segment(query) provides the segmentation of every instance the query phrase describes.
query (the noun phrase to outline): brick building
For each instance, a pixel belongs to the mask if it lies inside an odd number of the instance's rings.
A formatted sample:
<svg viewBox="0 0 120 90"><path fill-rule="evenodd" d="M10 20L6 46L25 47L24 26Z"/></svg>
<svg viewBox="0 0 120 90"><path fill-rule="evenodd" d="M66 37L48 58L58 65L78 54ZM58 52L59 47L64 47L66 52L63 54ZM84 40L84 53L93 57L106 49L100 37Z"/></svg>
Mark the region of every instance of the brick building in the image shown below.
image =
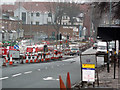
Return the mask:
<svg viewBox="0 0 120 90"><path fill-rule="evenodd" d="M26 24L28 24L29 27L29 24L33 24L32 27L43 27L48 26L49 28L47 29L50 29L49 25L46 24L50 23L49 24L51 23L51 18L49 16L49 12L48 8L46 8L49 3L50 2L19 2L21 3L17 2L16 1L15 5L2 5L4 13L5 12L10 12L12 16L12 14L13 12L15 17L19 17L20 19L24 25L23 26L23 29L25 28L24 26ZM76 21L78 20L79 22L75 22L76 25L80 25L82 28L81 28L82 30L85 26L86 29L85 34L86 36L90 36L90 16L89 12L90 13L89 9L90 5L88 4L79 4L81 12L79 13L82 14L83 14L83 16L79 18L79 14L76 18L75 16ZM71 25L69 23L69 17L67 17L67 20L63 20L62 23L62 25L69 25L67 26ZM77 35L79 36L80 33L78 29ZM25 35L29 35L26 33L30 33L26 31L25 30ZM52 13L53 18L54 17L54 13ZM32 31L35 33L36 33L36 31ZM44 26L41 26L42 24ZM44 29L43 33L45 31ZM55 3L54 1L53 3ZM39 24L40 26L38 26ZM36 30L38 30L37 28Z"/></svg>

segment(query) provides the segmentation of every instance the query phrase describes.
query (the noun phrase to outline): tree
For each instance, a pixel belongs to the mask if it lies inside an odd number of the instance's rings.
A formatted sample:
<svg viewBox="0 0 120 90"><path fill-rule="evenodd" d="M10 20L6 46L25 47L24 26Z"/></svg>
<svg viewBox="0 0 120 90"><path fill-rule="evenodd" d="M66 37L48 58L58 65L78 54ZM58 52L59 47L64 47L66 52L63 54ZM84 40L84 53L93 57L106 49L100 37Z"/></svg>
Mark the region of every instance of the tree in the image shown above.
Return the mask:
<svg viewBox="0 0 120 90"><path fill-rule="evenodd" d="M80 5L76 3L72 2L73 3L67 2L49 2L49 4L45 7L50 10L48 11L50 12L52 16L51 15L52 24L57 32L57 34L59 34L59 30L62 25L62 17L65 15L69 16L70 18L71 25L73 25L73 21L74 21L73 17L76 17L80 12Z"/></svg>

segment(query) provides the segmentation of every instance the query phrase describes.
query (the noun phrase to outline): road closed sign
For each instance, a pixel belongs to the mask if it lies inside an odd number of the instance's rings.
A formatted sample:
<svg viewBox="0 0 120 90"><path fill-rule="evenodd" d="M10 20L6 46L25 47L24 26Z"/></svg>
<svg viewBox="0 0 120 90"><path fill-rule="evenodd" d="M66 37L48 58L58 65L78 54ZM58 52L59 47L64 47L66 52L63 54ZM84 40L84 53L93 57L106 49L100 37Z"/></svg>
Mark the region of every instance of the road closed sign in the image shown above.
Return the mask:
<svg viewBox="0 0 120 90"><path fill-rule="evenodd" d="M95 81L95 64L82 64L82 81L93 82Z"/></svg>

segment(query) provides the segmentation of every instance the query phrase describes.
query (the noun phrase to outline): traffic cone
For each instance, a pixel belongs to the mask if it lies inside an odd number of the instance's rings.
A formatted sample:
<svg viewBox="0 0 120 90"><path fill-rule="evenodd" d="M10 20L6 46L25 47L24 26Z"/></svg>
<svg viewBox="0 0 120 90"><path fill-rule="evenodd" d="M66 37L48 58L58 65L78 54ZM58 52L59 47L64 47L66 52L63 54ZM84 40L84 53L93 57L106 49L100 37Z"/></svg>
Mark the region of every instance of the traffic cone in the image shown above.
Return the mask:
<svg viewBox="0 0 120 90"><path fill-rule="evenodd" d="M31 56L30 63L33 63L32 57L32 53Z"/></svg>
<svg viewBox="0 0 120 90"><path fill-rule="evenodd" d="M67 78L66 87L70 90L71 90L71 84L69 72L67 74Z"/></svg>
<svg viewBox="0 0 120 90"><path fill-rule="evenodd" d="M35 53L34 58L34 63L36 63L37 59L37 55Z"/></svg>
<svg viewBox="0 0 120 90"><path fill-rule="evenodd" d="M12 65L13 63L12 59L12 55L11 53L10 58L9 65Z"/></svg>
<svg viewBox="0 0 120 90"><path fill-rule="evenodd" d="M5 60L7 64L8 62L8 56L6 54Z"/></svg>
<svg viewBox="0 0 120 90"><path fill-rule="evenodd" d="M38 55L38 62L40 62L41 58L40 59L41 55Z"/></svg>
<svg viewBox="0 0 120 90"><path fill-rule="evenodd" d="M29 60L28 59L28 55L27 53L26 62L27 64Z"/></svg>
<svg viewBox="0 0 120 90"><path fill-rule="evenodd" d="M41 62L44 62L44 58L42 53L42 57Z"/></svg>
<svg viewBox="0 0 120 90"><path fill-rule="evenodd" d="M6 63L6 56L3 60L3 62L2 66L7 66Z"/></svg>
<svg viewBox="0 0 120 90"><path fill-rule="evenodd" d="M62 79L61 80L61 76L59 76L60 86L60 90L67 90Z"/></svg>

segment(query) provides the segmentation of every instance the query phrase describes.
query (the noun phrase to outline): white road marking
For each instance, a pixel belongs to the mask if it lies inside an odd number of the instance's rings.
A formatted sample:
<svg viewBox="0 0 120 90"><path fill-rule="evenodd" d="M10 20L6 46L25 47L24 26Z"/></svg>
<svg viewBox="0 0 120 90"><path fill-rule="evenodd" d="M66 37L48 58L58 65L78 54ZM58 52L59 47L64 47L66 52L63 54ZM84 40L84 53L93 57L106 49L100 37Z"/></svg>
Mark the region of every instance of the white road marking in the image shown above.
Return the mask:
<svg viewBox="0 0 120 90"><path fill-rule="evenodd" d="M52 78L54 77L46 77L48 78L43 78L43 80L56 80Z"/></svg>
<svg viewBox="0 0 120 90"><path fill-rule="evenodd" d="M38 69L39 72L41 69Z"/></svg>
<svg viewBox="0 0 120 90"><path fill-rule="evenodd" d="M58 81L59 81L59 79L55 79Z"/></svg>
<svg viewBox="0 0 120 90"><path fill-rule="evenodd" d="M19 73L17 74L11 76L14 77L21 75L23 73Z"/></svg>
<svg viewBox="0 0 120 90"><path fill-rule="evenodd" d="M0 80L8 79L10 77L2 77L4 78L0 78Z"/></svg>
<svg viewBox="0 0 120 90"><path fill-rule="evenodd" d="M32 73L32 71L26 71L28 72L24 72L24 74Z"/></svg>
<svg viewBox="0 0 120 90"><path fill-rule="evenodd" d="M57 66L59 66L58 64Z"/></svg>

